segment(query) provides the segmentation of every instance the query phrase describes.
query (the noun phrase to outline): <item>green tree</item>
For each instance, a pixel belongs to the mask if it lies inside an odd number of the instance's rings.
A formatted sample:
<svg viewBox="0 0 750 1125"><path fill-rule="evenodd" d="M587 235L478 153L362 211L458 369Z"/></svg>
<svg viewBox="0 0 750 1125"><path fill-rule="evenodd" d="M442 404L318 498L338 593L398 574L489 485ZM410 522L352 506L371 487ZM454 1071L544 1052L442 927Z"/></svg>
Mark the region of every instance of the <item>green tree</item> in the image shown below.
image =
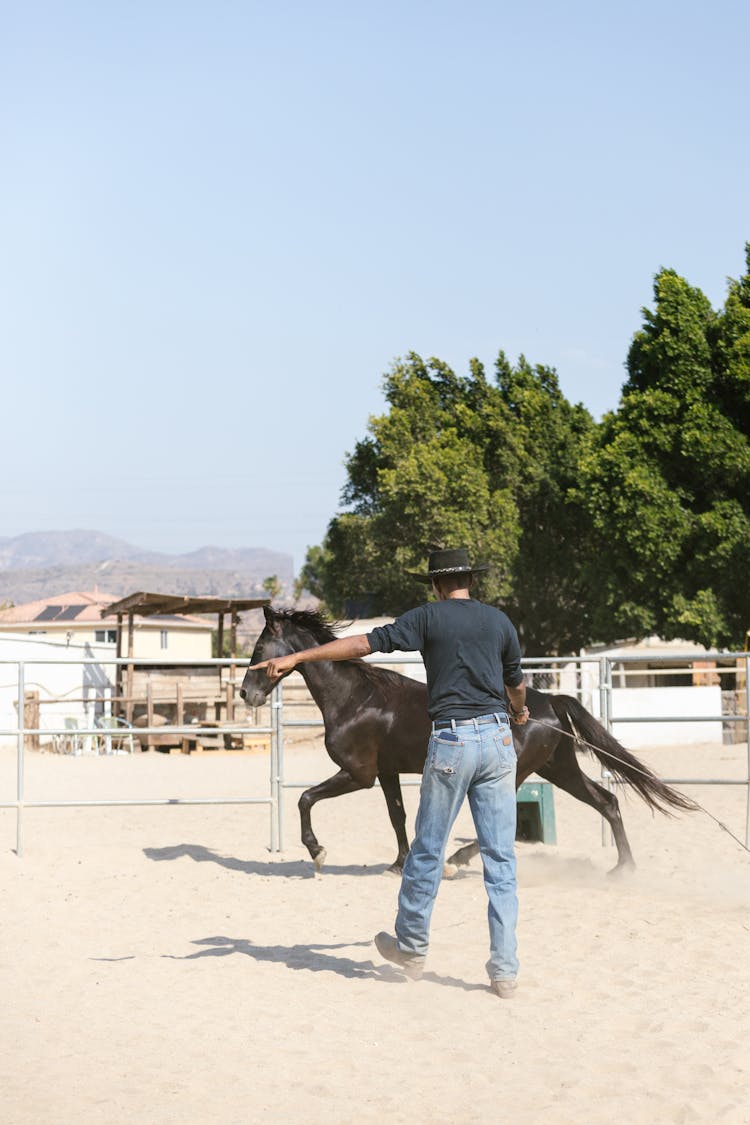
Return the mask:
<svg viewBox="0 0 750 1125"><path fill-rule="evenodd" d="M526 653L532 655L573 652L591 640L592 617L590 592L586 572L592 554L591 519L577 492L580 461L594 440L595 424L589 412L581 405L571 405L561 391L555 370L544 366L531 367L523 356L514 368L502 352L496 363L496 382L513 420L515 442L513 464L503 468L513 492L520 531L518 545L510 575L506 606L520 633Z"/></svg>
<svg viewBox="0 0 750 1125"><path fill-rule="evenodd" d="M705 295L671 270L661 270L654 282L654 309L643 309L643 325L632 341L627 360L628 376L618 410L596 425L583 407L567 403L552 368L529 365L523 356L514 367L500 352L492 384L476 359L467 376L458 376L442 361L410 355L384 377L388 412L370 421L369 431L348 458L342 511L330 523L323 545L309 552L300 579L337 614L354 598L367 594L373 612L398 613L424 598L424 589L404 572L422 569L428 546L456 544L494 565L478 592L487 600L505 606L517 622L527 654L573 651L589 641L655 633L699 641L709 646L741 644L750 621L750 585L742 580L750 546L750 244L744 277L730 282L724 307L715 313Z"/></svg>
<svg viewBox="0 0 750 1125"><path fill-rule="evenodd" d="M577 578L577 553L584 549L583 508L567 498L582 445L594 424L585 409L567 404L551 369L529 366L523 358L514 369L501 353L492 384L478 360L471 361L469 376L457 376L443 361L411 355L394 366L383 382L389 412L370 421L370 431L347 459L348 480L342 498L349 509L331 520L323 546L309 553L303 572L306 587L320 595L333 613L344 612L348 600L367 595L372 612L397 614L424 599L424 586L409 578L407 571L423 571L427 549L433 545L466 545L475 559L491 561L492 569L481 581L480 596L517 614L527 652L574 648L586 639L587 622Z"/></svg>
<svg viewBox="0 0 750 1125"><path fill-rule="evenodd" d="M261 586L271 600L278 598L282 591L282 586L276 574L264 578Z"/></svg>
<svg viewBox="0 0 750 1125"><path fill-rule="evenodd" d="M488 584L495 596L506 586L506 574L516 547L517 530L511 495L488 476L484 464L489 443L481 433L476 409L491 392L479 363L473 364L470 377L460 378L438 359L425 362L414 353L394 366L383 382L389 412L370 421L370 434L357 444L347 461L348 480L342 497L349 510L337 515L330 523L322 549L309 555L304 571L309 589L317 588L333 613L343 612L348 601L367 596L372 612L398 614L424 598L424 586L408 576L407 571L423 571L429 545L457 542L499 563ZM497 408L504 408L495 393Z"/></svg>
<svg viewBox="0 0 750 1125"><path fill-rule="evenodd" d="M698 641L710 647L741 643L750 615L747 583L739 582L750 543L750 253L748 247L748 275L730 284L725 309L715 313L705 295L671 270L661 270L654 282L654 310L643 309L643 327L634 337L628 356L628 376L618 411L604 419L595 443L582 461L577 499L590 512L597 540L595 568L588 568L588 579L597 592L593 600L593 631L602 641L624 635L642 636L651 632Z"/></svg>

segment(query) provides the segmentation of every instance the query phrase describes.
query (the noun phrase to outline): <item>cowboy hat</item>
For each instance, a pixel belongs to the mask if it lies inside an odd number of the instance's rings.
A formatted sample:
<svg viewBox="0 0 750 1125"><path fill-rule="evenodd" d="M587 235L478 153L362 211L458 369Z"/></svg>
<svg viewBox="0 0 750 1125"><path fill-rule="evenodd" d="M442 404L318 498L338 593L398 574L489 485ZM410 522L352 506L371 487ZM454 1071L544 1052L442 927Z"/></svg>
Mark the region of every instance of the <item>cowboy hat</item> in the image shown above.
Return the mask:
<svg viewBox="0 0 750 1125"><path fill-rule="evenodd" d="M476 574L490 569L488 564L470 565L467 549L462 548L457 549L440 549L431 551L428 557L428 571L427 575L408 572L410 576L429 584L434 577L452 574Z"/></svg>

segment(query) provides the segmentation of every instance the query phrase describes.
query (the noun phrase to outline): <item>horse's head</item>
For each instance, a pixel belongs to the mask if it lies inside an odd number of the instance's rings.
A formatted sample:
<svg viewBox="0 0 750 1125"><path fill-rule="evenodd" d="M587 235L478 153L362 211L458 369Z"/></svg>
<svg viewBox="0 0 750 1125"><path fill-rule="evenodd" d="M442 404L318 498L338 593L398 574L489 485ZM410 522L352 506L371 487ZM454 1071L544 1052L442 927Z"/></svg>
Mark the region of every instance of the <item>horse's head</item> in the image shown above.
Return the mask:
<svg viewBox="0 0 750 1125"><path fill-rule="evenodd" d="M254 647L251 659L251 665L290 653L294 650L294 646L285 636L286 615L275 611L267 605L263 609L266 624ZM240 690L240 697L250 706L255 707L260 706L270 693L274 685L267 675L265 669L256 670L251 666L246 671Z"/></svg>
<svg viewBox="0 0 750 1125"><path fill-rule="evenodd" d="M335 639L335 634L321 614L308 611L276 611L266 605L263 610L266 624L255 646L251 659L252 664L302 650ZM246 671L240 691L240 696L251 707L260 706L270 693L274 685L267 675L265 669L256 670L251 666Z"/></svg>

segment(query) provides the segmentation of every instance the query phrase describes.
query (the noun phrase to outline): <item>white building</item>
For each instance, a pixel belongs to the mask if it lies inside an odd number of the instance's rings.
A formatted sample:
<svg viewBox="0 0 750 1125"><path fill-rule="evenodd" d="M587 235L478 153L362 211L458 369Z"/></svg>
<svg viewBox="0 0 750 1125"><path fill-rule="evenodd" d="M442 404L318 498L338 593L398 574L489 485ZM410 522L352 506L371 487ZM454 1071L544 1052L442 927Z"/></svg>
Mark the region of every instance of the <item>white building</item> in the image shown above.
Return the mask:
<svg viewBox="0 0 750 1125"><path fill-rule="evenodd" d="M117 618L110 616L102 617L102 613L115 599L105 593L73 591L0 611L0 729L9 732L18 726L19 662L25 662L23 672L28 726L38 726L45 730L67 726L89 727L109 712L117 678L112 658L117 655ZM133 623L133 658L200 661L212 657L212 622L195 615L135 617ZM5 744L13 739L12 733L0 735Z"/></svg>
<svg viewBox="0 0 750 1125"><path fill-rule="evenodd" d="M641 640L606 646L593 646L581 650L581 701L597 718L601 718L600 660L605 657L612 667L610 703L613 735L628 747L714 743L722 743L722 686L716 660L707 659L708 651L702 645L680 640L665 641L655 635ZM724 686L728 691L736 686L731 675Z"/></svg>

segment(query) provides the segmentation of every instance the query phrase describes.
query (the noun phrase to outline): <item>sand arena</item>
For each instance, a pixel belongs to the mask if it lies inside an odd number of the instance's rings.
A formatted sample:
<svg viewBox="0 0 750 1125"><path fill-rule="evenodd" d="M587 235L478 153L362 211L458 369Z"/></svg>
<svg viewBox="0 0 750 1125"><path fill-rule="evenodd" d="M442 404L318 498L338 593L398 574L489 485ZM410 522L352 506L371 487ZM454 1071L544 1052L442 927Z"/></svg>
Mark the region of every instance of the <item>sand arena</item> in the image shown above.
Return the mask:
<svg viewBox="0 0 750 1125"><path fill-rule="evenodd" d="M288 1122L334 1125L356 1122L525 1123L634 1122L749 1122L750 856L704 815L655 816L636 798L621 794L622 812L639 870L621 881L606 878L615 850L601 847L601 820L592 810L556 791L557 846L519 844L521 986L516 1000L500 1002L487 990L485 899L479 862L441 888L434 914L431 956L422 982L409 983L378 959L370 938L379 928L392 928L398 880L384 872L396 851L381 792L358 793L316 805L313 826L329 854L325 872L317 878L299 841L294 790L286 792L285 851L269 854L269 813L262 807L29 809L25 815L25 855L15 856L15 813L0 810L0 875L3 1017L0 1023L0 1086L7 1125L74 1121L79 1124ZM147 753L106 758L27 754L26 788L29 799L251 795L268 791L268 759L259 754L176 756ZM638 753L662 776L743 776L746 747L733 745ZM687 790L739 835L744 836L745 792L741 786ZM318 736L287 748L287 777L317 782L334 771ZM15 752L0 750L0 790L7 801L15 794ZM455 840L472 836L467 808L456 825ZM412 826L418 790L404 789Z"/></svg>

